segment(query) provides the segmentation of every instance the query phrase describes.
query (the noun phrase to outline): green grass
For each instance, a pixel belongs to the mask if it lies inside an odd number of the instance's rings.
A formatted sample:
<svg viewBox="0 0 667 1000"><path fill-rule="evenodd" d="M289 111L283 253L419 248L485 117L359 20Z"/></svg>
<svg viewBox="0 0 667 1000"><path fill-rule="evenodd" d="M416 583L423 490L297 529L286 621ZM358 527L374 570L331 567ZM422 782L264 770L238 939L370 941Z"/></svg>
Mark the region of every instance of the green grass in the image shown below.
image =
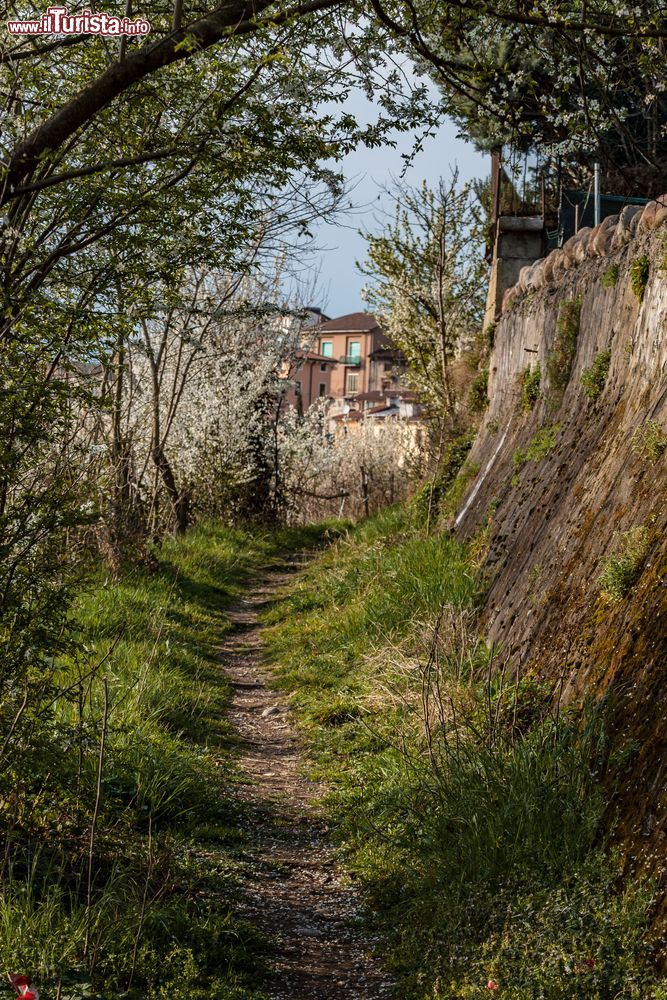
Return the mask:
<svg viewBox="0 0 667 1000"><path fill-rule="evenodd" d="M278 681L289 693L305 737L313 748L313 771L329 782L328 810L348 864L370 896L376 927L383 932L389 965L399 978L398 994L405 1000L458 1000L484 997L489 979L499 983L503 996L552 1000L650 996L655 981L649 964L647 926L650 892L638 881L625 892L618 889L618 861L601 847L600 824L607 802L597 776L606 761L604 710L587 709L580 714L553 710L550 689L528 678L518 683L505 678L476 634L477 578L466 549L448 536L425 536L415 515L393 509L359 527L311 564L285 597L269 613L269 656L276 665Z"/></svg>
<svg viewBox="0 0 667 1000"><path fill-rule="evenodd" d="M583 370L581 376L581 382L585 393L589 400L594 401L600 396L606 383L611 361L611 351L607 350L596 353L591 366Z"/></svg>
<svg viewBox="0 0 667 1000"><path fill-rule="evenodd" d="M217 652L229 624L224 608L243 591L257 568L279 558L282 547L312 547L344 529L334 524L263 536L212 525L195 528L185 538L166 542L156 553L155 571L134 569L115 581L100 573L80 594L72 611L80 640L77 654L60 660L55 686L37 712L25 718L10 746L0 778L0 824L7 844L0 896L0 948L5 966L31 974L45 997L55 997L60 984L63 999L124 997L148 1000L187 998L196 991L219 1000L261 1000L256 983L266 945L254 929L234 916L236 853L239 846L239 808L228 791L234 776L232 735L224 718L228 690L220 672ZM88 868L92 829L93 864Z"/></svg>

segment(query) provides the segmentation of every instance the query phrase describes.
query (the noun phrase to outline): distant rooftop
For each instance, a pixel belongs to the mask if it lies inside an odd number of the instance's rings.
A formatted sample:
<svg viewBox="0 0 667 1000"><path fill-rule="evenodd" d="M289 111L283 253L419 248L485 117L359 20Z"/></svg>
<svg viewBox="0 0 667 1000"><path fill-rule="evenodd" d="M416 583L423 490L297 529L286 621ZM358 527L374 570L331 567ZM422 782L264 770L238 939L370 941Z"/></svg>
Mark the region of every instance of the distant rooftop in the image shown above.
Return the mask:
<svg viewBox="0 0 667 1000"><path fill-rule="evenodd" d="M329 320L319 325L318 330L319 334L336 333L354 333L371 332L380 328L376 318L373 314L362 312L356 312Z"/></svg>

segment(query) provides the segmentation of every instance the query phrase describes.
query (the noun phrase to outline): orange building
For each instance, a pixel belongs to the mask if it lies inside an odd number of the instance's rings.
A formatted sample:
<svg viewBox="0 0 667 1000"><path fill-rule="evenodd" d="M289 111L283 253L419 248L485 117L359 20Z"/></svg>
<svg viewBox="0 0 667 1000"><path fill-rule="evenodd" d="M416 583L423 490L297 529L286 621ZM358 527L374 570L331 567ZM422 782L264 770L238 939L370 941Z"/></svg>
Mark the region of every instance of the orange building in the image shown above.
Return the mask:
<svg viewBox="0 0 667 1000"><path fill-rule="evenodd" d="M290 371L285 374L286 388L283 398L288 406L294 406L304 412L319 398L333 396L332 381L338 366L336 360L317 352L304 349L296 352Z"/></svg>
<svg viewBox="0 0 667 1000"><path fill-rule="evenodd" d="M389 347L387 338L373 314L357 312L323 322L317 326L319 354L338 363L331 376L331 395L337 400L353 401L358 395L369 392L371 388L377 388L371 383L377 381L377 365L389 364L386 360L373 360L374 353L386 351Z"/></svg>

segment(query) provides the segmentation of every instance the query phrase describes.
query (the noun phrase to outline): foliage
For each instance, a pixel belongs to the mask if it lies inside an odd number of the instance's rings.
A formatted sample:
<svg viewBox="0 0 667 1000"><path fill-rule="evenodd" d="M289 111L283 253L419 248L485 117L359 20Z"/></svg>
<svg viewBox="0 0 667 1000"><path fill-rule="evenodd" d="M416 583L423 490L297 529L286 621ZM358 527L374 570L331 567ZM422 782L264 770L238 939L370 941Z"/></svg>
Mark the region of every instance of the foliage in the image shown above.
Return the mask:
<svg viewBox="0 0 667 1000"><path fill-rule="evenodd" d="M648 282L650 271L650 261L647 255L643 254L632 262L629 273L631 288L640 303L643 301L645 290Z"/></svg>
<svg viewBox="0 0 667 1000"><path fill-rule="evenodd" d="M481 223L469 185L460 187L455 172L448 183L441 181L434 191L424 183L417 190L397 181L389 193L394 203L394 218L386 224L379 235L365 234L369 258L361 270L371 281L364 291L365 298L381 319L393 344L404 352L413 383L423 400L450 425L456 425L460 408L453 371L454 357L480 324L485 300L486 265L478 249L481 242Z"/></svg>
<svg viewBox="0 0 667 1000"><path fill-rule="evenodd" d="M539 430L524 449L517 449L514 454L513 459L514 465L518 467L529 461L541 461L556 445L557 439L561 428L559 423L543 427Z"/></svg>
<svg viewBox="0 0 667 1000"><path fill-rule="evenodd" d="M468 406L472 413L481 413L489 406L489 398L487 392L489 373L488 367L478 373L473 380L470 386L468 396Z"/></svg>
<svg viewBox="0 0 667 1000"><path fill-rule="evenodd" d="M631 445L634 452L641 457L648 459L652 464L657 463L667 449L667 435L656 421L650 419L643 422L635 431L632 438Z"/></svg>
<svg viewBox="0 0 667 1000"><path fill-rule="evenodd" d="M506 7L468 9L458 19L452 4L433 5L424 0L395 15L421 60L441 88L446 108L481 150L503 147L543 151L549 156L591 167L594 150L608 176L622 183L623 166L636 170L636 194L646 190L637 183L638 177L648 177L652 187L661 183L665 154L665 143L652 144L646 140L647 125L651 112L663 121L665 112L664 95L656 97L655 85L660 79L662 25L660 3L651 2L642 6L642 20L653 27L652 38L647 35L624 4L595 2L583 21L575 3L560 4L557 15L553 10L519 13ZM616 45L617 61L612 69L607 61L609 45Z"/></svg>
<svg viewBox="0 0 667 1000"><path fill-rule="evenodd" d="M619 265L616 263L611 263L604 273L602 279L602 286L607 289L615 286L617 282L619 274Z"/></svg>
<svg viewBox="0 0 667 1000"><path fill-rule="evenodd" d="M541 367L539 361L534 367L530 366L525 367L520 376L520 397L521 409L524 411L531 411L540 397L541 373Z"/></svg>
<svg viewBox="0 0 667 1000"><path fill-rule="evenodd" d="M647 527L639 526L621 534L616 541L614 553L604 560L599 580L602 592L611 602L619 602L627 595L639 577L643 563L651 544L651 534Z"/></svg>
<svg viewBox="0 0 667 1000"><path fill-rule="evenodd" d="M269 648L304 730L315 749L315 774L330 781L329 813L342 838L347 864L371 894L402 996L414 1000L481 997L490 979L516 1000L535 995L561 1000L572 997L648 997L655 983L648 946L649 888L638 881L619 891L617 860L600 846L598 829L606 801L598 776L607 757L603 713L589 709L580 720L564 710L553 712L551 690L529 678L508 685L475 633L475 590L465 549L446 537L422 537L410 518L391 510L357 528L309 567L284 601L269 612ZM419 580L411 567L418 556Z"/></svg>
<svg viewBox="0 0 667 1000"><path fill-rule="evenodd" d="M582 298L578 298L564 302L560 305L553 348L547 358L547 372L550 389L555 393L562 393L567 385L575 353L580 321Z"/></svg>
<svg viewBox="0 0 667 1000"><path fill-rule="evenodd" d="M583 370L581 374L581 382L585 393L589 400L594 401L600 396L605 385L607 378L611 361L611 350L604 350L606 351L597 352L590 367Z"/></svg>

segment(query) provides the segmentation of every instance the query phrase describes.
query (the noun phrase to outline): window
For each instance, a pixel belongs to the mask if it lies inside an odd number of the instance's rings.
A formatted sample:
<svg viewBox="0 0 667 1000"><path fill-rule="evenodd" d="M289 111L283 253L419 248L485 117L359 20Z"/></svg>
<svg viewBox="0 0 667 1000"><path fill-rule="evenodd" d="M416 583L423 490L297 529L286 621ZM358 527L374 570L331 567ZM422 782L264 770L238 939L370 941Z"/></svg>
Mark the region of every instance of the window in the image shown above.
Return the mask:
<svg viewBox="0 0 667 1000"><path fill-rule="evenodd" d="M359 360L361 355L361 345L359 341L348 341L348 349L347 353L349 358Z"/></svg>
<svg viewBox="0 0 667 1000"><path fill-rule="evenodd" d="M321 363L320 366L320 371L322 372L326 372L328 369L328 367L326 363Z"/></svg>
<svg viewBox="0 0 667 1000"><path fill-rule="evenodd" d="M321 354L326 357L333 357L333 341L322 341L321 346Z"/></svg>
<svg viewBox="0 0 667 1000"><path fill-rule="evenodd" d="M323 398L326 394L326 383L320 383L319 386L319 396Z"/></svg>
<svg viewBox="0 0 667 1000"><path fill-rule="evenodd" d="M383 366L384 373L385 372L389 372L391 371L393 366L391 362L385 362Z"/></svg>
<svg viewBox="0 0 667 1000"><path fill-rule="evenodd" d="M346 382L346 392L349 394L356 393L358 390L359 378L359 374L355 373L348 372Z"/></svg>

